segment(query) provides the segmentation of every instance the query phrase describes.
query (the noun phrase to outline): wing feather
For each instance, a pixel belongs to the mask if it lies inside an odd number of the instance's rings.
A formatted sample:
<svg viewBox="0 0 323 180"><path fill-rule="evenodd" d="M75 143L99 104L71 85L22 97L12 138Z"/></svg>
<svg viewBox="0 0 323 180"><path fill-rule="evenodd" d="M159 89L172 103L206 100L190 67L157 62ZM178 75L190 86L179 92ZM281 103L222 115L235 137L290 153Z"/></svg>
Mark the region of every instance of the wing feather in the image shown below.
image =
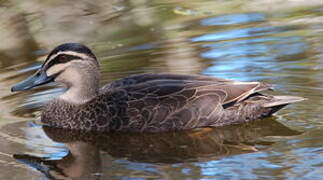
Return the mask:
<svg viewBox="0 0 323 180"><path fill-rule="evenodd" d="M212 123L220 119L224 111L224 105L233 102L238 102L243 100L254 93L270 89L270 85L264 83L254 82L240 82L203 76L179 75L159 74L146 74L133 76L114 83L110 84L109 88L104 87L102 92L122 90L128 93L128 103L127 113L130 118L129 125L141 129L157 127L164 128L171 128L175 129L184 127L189 128L207 126L209 122L208 119L213 119Z"/></svg>

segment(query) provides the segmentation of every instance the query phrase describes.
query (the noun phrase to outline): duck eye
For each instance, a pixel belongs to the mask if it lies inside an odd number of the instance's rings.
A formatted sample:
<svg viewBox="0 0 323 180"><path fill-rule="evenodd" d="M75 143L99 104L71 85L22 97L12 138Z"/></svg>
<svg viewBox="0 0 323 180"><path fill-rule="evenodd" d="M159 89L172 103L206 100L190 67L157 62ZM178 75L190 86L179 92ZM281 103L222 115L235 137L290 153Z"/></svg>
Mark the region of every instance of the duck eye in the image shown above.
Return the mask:
<svg viewBox="0 0 323 180"><path fill-rule="evenodd" d="M59 55L58 60L58 62L63 63L67 62L68 60L68 59L66 55Z"/></svg>

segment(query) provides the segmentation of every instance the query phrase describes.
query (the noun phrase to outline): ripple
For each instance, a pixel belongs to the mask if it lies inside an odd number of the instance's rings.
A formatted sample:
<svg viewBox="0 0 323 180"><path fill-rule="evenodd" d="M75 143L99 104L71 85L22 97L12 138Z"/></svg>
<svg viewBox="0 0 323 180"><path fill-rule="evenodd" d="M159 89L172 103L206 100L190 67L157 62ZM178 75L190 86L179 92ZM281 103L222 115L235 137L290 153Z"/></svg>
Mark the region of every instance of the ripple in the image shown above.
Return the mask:
<svg viewBox="0 0 323 180"><path fill-rule="evenodd" d="M204 26L224 26L231 25L248 23L255 22L260 22L265 21L266 18L264 14L260 13L244 13L242 14L233 14L225 15L214 17L208 18L201 20L200 24Z"/></svg>

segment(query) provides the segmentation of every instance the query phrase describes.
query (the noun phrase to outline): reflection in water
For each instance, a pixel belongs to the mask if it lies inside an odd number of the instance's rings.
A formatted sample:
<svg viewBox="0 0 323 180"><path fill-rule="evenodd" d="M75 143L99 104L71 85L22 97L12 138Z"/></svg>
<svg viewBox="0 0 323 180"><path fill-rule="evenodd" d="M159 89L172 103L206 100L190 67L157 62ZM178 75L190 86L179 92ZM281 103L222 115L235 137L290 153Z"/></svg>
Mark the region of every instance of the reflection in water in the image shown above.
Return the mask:
<svg viewBox="0 0 323 180"><path fill-rule="evenodd" d="M202 20L200 24L204 26L219 26L234 25L248 23L256 22L260 22L265 21L265 15L261 13L246 13L242 14L233 14L225 15L214 17L206 18Z"/></svg>
<svg viewBox="0 0 323 180"><path fill-rule="evenodd" d="M228 31L212 33L192 38L193 43L194 42L205 41L220 41L234 39L250 37L253 36L251 37L263 36L277 33L282 32L287 30L286 28L278 27L274 27L269 26L265 27L255 27L240 29L228 30Z"/></svg>
<svg viewBox="0 0 323 180"><path fill-rule="evenodd" d="M31 167L36 169L47 177L51 179L79 179L85 180L96 179L97 173L101 172L101 168L99 152L97 147L87 143L81 142L71 142L66 144L70 152L64 157L62 159L56 160L29 155L16 154L12 156L19 161L28 165Z"/></svg>
<svg viewBox="0 0 323 180"><path fill-rule="evenodd" d="M303 26L269 26L264 24L267 20L264 14L258 13L248 13L244 14L234 14L208 18L200 20L200 24L204 26L216 26L238 25L256 23L253 27L241 28L241 26L231 28L204 34L194 37L191 40L196 43L199 42L209 42L201 47L208 49L201 53L201 57L217 60L211 63L215 64L206 69L203 73L211 74L215 72L222 77L236 79L244 81L253 80L255 81L264 79L263 75L259 73L251 74L257 69L263 72L270 70L280 71L281 67L277 66L277 61L281 60L285 61L289 59L298 58L305 53L308 47L303 38L299 36L287 36L283 34L287 31L291 31L289 32L300 30ZM248 74L246 73L241 76L241 71L250 71ZM238 72L230 75L228 72ZM289 68L298 68L296 66Z"/></svg>
<svg viewBox="0 0 323 180"><path fill-rule="evenodd" d="M114 158L120 158L135 162L156 163L165 163L169 164L188 162L194 162L209 161L213 159L218 159L224 156L255 152L259 149L274 143L260 139L267 136L287 136L298 135L301 133L290 129L278 122L272 119L266 119L263 121L258 121L242 125L227 127L213 129L209 128L191 131L181 132L150 134L133 134L135 133L125 134L118 133L110 134L88 133L55 128L44 126L43 129L47 136L57 142L64 143L70 152L64 157L59 160L51 158L52 154L47 154L41 157L30 155L18 154L14 155L14 158L27 165L36 169L48 177L56 179L63 179L68 177L75 179L95 179L105 171L101 166L101 162L106 160L106 153ZM100 151L105 153L104 155Z"/></svg>

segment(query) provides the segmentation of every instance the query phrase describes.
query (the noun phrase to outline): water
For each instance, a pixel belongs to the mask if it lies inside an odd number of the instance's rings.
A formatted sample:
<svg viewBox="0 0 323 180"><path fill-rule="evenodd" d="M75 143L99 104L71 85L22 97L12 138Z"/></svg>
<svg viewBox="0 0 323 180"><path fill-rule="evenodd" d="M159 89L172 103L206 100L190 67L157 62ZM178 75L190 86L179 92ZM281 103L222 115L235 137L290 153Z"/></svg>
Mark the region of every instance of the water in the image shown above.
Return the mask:
<svg viewBox="0 0 323 180"><path fill-rule="evenodd" d="M45 179L49 177L71 176L75 179L321 179L323 175L323 114L323 37L323 2L318 0L298 1L244 1L240 0L226 1L179 1L173 0L151 1L140 0L132 1L123 0L66 2L62 1L17 1L9 0L0 2L1 39L0 52L0 179ZM25 78L38 68L47 52L62 42L81 42L91 47L100 59L102 74L102 84L133 74L147 72L166 72L208 75L245 81L262 81L275 84L277 94L285 94L306 97L307 101L291 105L277 113L274 117L248 124L215 129L206 129L187 132L157 134L121 134L107 135L66 132L37 125L41 105L53 97L61 93L62 89L52 85L21 93L10 93L10 86Z"/></svg>

